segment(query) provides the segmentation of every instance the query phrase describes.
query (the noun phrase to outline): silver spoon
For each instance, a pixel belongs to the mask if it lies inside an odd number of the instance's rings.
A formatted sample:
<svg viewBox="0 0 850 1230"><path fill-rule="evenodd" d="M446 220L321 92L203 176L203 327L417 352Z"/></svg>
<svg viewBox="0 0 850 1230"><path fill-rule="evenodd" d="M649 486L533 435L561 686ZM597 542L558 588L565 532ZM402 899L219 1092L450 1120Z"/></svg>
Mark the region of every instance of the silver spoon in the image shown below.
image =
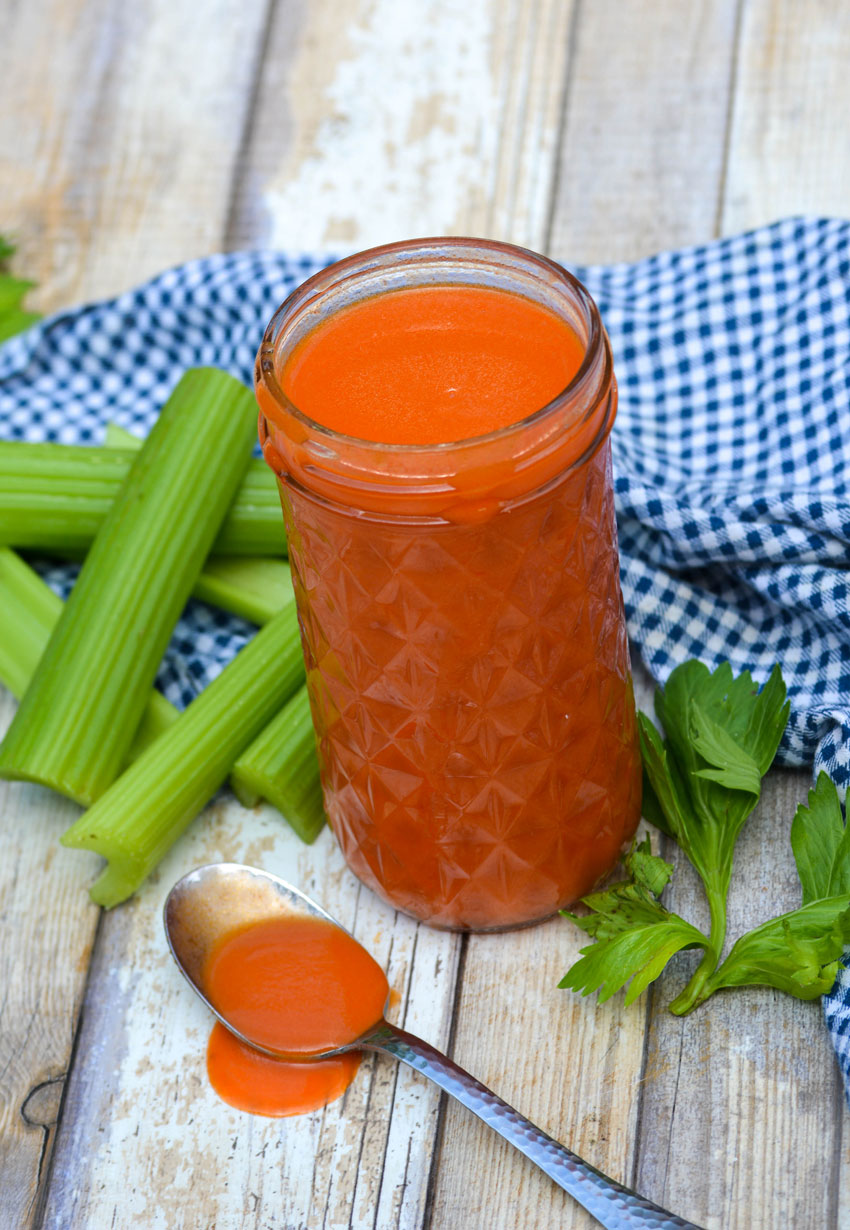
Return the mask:
<svg viewBox="0 0 850 1230"><path fill-rule="evenodd" d="M695 1224L666 1211L607 1176L546 1134L460 1067L424 1041L381 1019L365 1034L345 1046L309 1058L314 1059L360 1049L385 1053L421 1072L474 1113L546 1173L609 1230L631 1230L650 1227L662 1230L700 1230ZM181 878L172 889L164 905L164 923L168 944L180 970L217 1018L242 1042L276 1058L281 1056L245 1036L215 1008L202 990L202 972L207 954L218 939L237 928L274 917L306 913L340 926L325 910L285 881L258 869L237 864L221 863L204 866Z"/></svg>

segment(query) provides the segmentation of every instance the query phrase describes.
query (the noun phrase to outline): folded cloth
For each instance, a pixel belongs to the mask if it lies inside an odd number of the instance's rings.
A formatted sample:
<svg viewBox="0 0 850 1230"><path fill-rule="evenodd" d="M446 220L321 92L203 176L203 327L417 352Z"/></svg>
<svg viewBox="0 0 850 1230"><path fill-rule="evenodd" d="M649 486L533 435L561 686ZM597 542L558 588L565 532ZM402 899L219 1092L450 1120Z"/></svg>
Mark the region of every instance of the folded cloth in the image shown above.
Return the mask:
<svg viewBox="0 0 850 1230"><path fill-rule="evenodd" d="M597 302L612 340L621 402L612 437L624 596L630 635L649 670L662 683L679 662L697 656L713 668L724 660L763 683L778 660L788 687L792 715L777 758L782 764L825 769L844 792L850 782L850 495L850 222L792 219L740 236L627 264L575 268ZM250 383L255 353L268 317L297 284L330 258L260 252L219 255L178 267L113 300L58 314L0 347L0 438L97 444L109 419L142 436L186 366L213 364ZM157 683L175 704L184 704L219 671L250 635L249 625L198 603L190 603L176 630ZM843 1074L850 1089L850 977L845 970L824 1005ZM73 582L73 569L44 566L46 579L64 594Z"/></svg>

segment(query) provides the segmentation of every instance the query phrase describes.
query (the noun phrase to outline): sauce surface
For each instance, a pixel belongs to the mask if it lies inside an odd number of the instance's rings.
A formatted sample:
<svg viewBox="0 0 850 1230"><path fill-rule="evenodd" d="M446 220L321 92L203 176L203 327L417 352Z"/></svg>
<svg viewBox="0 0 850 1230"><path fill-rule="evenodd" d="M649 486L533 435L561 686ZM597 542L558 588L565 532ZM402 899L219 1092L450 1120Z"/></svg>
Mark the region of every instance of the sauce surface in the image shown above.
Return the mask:
<svg viewBox="0 0 850 1230"><path fill-rule="evenodd" d="M208 998L226 1018L256 1043L292 1055L305 1055L304 1062L272 1058L245 1046L217 1022L208 1044L207 1065L211 1085L224 1100L240 1109L271 1116L297 1115L322 1106L344 1093L361 1063L358 1052L314 1062L306 1057L353 1041L381 1019L388 992L387 977L371 956L354 939L333 924L308 916L292 916L264 920L225 936L211 952L203 969L203 984Z"/></svg>
<svg viewBox="0 0 850 1230"><path fill-rule="evenodd" d="M424 444L454 441L479 436L519 421L543 408L566 387L581 365L584 351L576 334L554 312L522 296L491 287L436 285L394 291L368 298L333 314L302 339L288 357L281 381L285 394L302 413L328 428L357 438L393 444Z"/></svg>

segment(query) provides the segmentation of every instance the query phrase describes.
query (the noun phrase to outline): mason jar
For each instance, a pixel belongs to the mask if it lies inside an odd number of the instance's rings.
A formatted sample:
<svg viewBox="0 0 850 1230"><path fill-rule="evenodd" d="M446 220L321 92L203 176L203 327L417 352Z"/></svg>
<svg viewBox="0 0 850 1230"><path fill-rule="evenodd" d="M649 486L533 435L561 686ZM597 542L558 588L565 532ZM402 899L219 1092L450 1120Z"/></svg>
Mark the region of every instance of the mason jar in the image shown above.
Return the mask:
<svg viewBox="0 0 850 1230"><path fill-rule="evenodd" d="M475 239L428 239L388 245L340 261L309 279L274 313L255 364L263 454L278 478L298 608L326 811L347 863L358 877L393 906L434 926L491 931L533 923L576 901L611 871L639 819L641 776L626 628L619 578L609 436L618 401L610 345L595 305L582 285L559 265L521 248ZM285 392L287 363L300 343L336 314L376 296L423 287L492 287L544 307L570 328L581 346L578 370L552 399L485 435L434 443L397 444L342 433L310 418ZM361 386L369 371L352 373Z"/></svg>

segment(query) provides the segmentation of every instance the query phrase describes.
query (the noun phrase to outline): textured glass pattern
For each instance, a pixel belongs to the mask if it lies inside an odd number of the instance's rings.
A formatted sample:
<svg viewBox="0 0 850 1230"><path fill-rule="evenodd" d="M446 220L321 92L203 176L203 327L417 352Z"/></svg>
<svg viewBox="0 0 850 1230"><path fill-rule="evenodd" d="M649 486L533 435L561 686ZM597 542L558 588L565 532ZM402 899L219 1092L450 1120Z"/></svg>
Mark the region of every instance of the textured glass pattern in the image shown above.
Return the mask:
<svg viewBox="0 0 850 1230"><path fill-rule="evenodd" d="M328 814L348 862L357 875L398 908L440 927L499 928L539 920L587 892L612 865L640 816L640 774L623 607L619 586L609 447L606 442L590 461L525 502L472 525L420 524L363 517L350 509L328 506L296 487L286 487L283 497Z"/></svg>

